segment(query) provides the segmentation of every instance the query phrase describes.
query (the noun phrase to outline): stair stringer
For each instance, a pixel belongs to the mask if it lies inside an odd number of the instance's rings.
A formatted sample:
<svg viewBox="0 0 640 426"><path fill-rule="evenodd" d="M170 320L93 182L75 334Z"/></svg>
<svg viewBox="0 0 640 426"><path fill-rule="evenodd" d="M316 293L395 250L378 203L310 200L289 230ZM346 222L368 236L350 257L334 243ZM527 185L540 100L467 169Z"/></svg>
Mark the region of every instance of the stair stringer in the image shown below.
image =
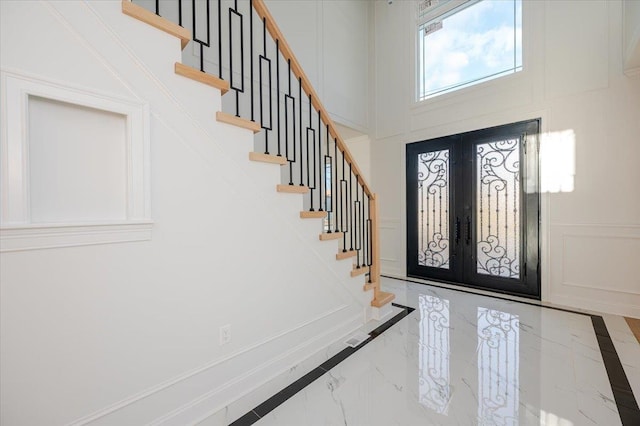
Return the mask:
<svg viewBox="0 0 640 426"><path fill-rule="evenodd" d="M258 190L258 195L263 197L275 190L275 185L281 181L281 172L278 166L252 162L248 163L247 157L249 152L253 150L254 138L250 131L227 124L215 123L215 113L222 108L222 100L218 90L175 75L172 66L166 67L167 59L158 59L142 37L133 37L126 40L126 48L131 50L149 70L153 70L154 76L176 103L180 103L191 119L199 124L211 137L211 143L217 143L223 154L231 156L238 166L237 170L246 174L251 180L250 185ZM147 26L128 18L122 19L119 11L99 3L90 6L102 15L108 17L115 35L130 32L132 27ZM298 216L287 220L292 226L301 228L297 233L312 247L332 247L335 243L327 242L318 243L317 236L320 228L317 224L313 231L309 232L309 225L315 222L301 221ZM362 287L362 280L346 280L349 281L346 287L363 306L368 309L371 297L364 295L359 291ZM351 267L347 260L335 263L329 262L337 276L341 278L350 273ZM182 56L179 44L167 61L172 64L177 56ZM210 108L188 108L189 103L197 103L193 100L199 100L198 104L209 104ZM284 198L290 199L292 195L286 194L272 205L276 211ZM304 198L299 198L303 203L296 202L296 214L304 208ZM221 128L225 130L222 137L215 138L213 135L219 134ZM265 179L264 172L270 173L270 178ZM151 28L152 32L163 34L159 31ZM337 248L329 258L334 258ZM322 249L314 251L322 253ZM208 149L205 145L203 152ZM169 114L164 114L165 119Z"/></svg>
<svg viewBox="0 0 640 426"><path fill-rule="evenodd" d="M196 403L210 411L223 408L247 391L267 382L364 323L363 309L369 309L370 294L361 291L364 278L350 278L350 261L335 262L336 242L318 242L318 221L304 221L297 218L303 204L301 197L275 193L275 184L279 182L278 166L251 164L246 157L254 141L250 132L215 122L214 115L221 103L216 89L204 87L173 73L173 64L180 57L179 42L120 13L118 4L111 2L55 2L37 3L35 7L44 7L75 36L80 44L136 98L147 100L151 106L152 136L153 215L156 225L152 242L140 245L147 256L139 260L159 282L133 283L148 286L158 300L152 298L141 312L151 316L158 302L170 298L173 280L182 284L175 297L185 294L204 295L212 299L200 315L208 314L206 328L195 322L187 334L202 333L206 352L194 348L188 359L181 358L174 364L158 353L155 361L164 365L160 371L150 370L138 359L131 362L152 379L137 378L138 371L131 371L127 381L132 386L118 385L106 397L97 388L91 393L74 395L73 410L64 398L66 383L61 384L59 395L50 395L51 404L59 407L55 414L67 416L49 420L75 424L125 424L169 421L169 413L189 416ZM220 348L206 331L227 320L216 311L226 309L224 296L227 291L236 295L235 308L243 310L242 291L251 291L256 298L265 293L258 275L249 269L241 256L232 257L243 247L218 247L207 242L233 234L226 226L198 228L188 223L175 227L181 216L180 207L196 203L198 196L189 193L188 178L204 180L210 177L220 178L221 190L239 203L233 207L243 213L253 211L256 221L252 229L268 224L277 228L270 234L274 240L281 238L293 247L303 248L308 255L302 258L297 251L285 256L300 261L319 276L302 275L299 280L285 283L277 290L292 292L300 288L325 293L327 301L302 306L317 313L296 312L295 327L285 325L267 330L268 336L244 338L242 318L235 318L239 344ZM190 267L200 267L203 260L180 257L180 251L195 252L191 246L195 240L212 259L228 259L232 266L213 262L208 280L190 273ZM173 250L176 267L167 267L167 278L153 275L153 269L165 267L152 261L157 251ZM113 245L92 248L92 256L112 263L114 277L124 260L111 260L119 255ZM248 281L216 282L216 268L243 274ZM190 221L205 223L213 217L230 218L212 208L205 212L193 212ZM175 153L175 164L185 176L180 176L171 169L175 165L158 164L157 157ZM173 186L174 204L158 199L157 193ZM185 330L177 328L163 334L169 342ZM131 345L154 344L150 333ZM81 249L69 249L80 259L91 262ZM49 277L61 281L74 279L72 274ZM203 290L206 285L221 288L219 293ZM317 281L317 286L305 286L305 280ZM286 305L275 299L279 309L287 309ZM194 310L202 306L191 299ZM259 314L266 316L270 311L264 308ZM123 288L122 297L132 296ZM262 264L264 274L272 273ZM104 375L110 376L107 364ZM198 240L199 232L206 238ZM116 386L109 382L104 388ZM255 327L264 326L257 320ZM128 245L125 250L136 251Z"/></svg>
<svg viewBox="0 0 640 426"><path fill-rule="evenodd" d="M316 258L324 263L327 268L341 285L338 289L345 290L364 310L363 318L370 319L372 292L362 290L364 277L350 277L351 261L335 261L335 255L338 251L334 242L321 242L317 240L321 222L314 220L301 220L298 213L304 209L304 199L296 195L275 193L275 185L281 181L281 172L279 166L248 162L248 153L253 150L254 138L252 132L235 126L215 121L215 112L222 109L222 97L218 90L176 75L173 64L181 60L182 55L179 41L171 36L171 54L158 59L157 54L162 49L149 49L149 43L144 39L152 34L166 36L164 33L128 17L123 17L120 10L105 2L87 3L87 5L104 22L108 21L112 36L120 40L123 48L136 57L166 97L170 97L188 118L199 127L200 131L209 135L206 143L198 145L194 142L201 141L196 134L185 137L193 149L204 157L213 153L227 157L230 175L239 180L235 184L239 191L253 190L255 197L264 202L265 210L260 213L279 212L273 216L286 225ZM172 111L162 111L162 119L169 128L178 125L170 119ZM140 27L147 28L144 35L123 39L119 35L137 31ZM208 108L189 108L194 104L207 104ZM90 36L94 27L87 25L85 36ZM138 81L134 85L138 88L144 82ZM79 18L77 23L86 23ZM155 89L150 88L149 93Z"/></svg>
<svg viewBox="0 0 640 426"><path fill-rule="evenodd" d="M155 76L177 103L181 103L186 113L212 135L220 131L220 125L229 132L219 140L220 148L227 154L231 155L238 165L238 171L247 166L246 172L252 180L251 185L259 189L259 194L263 195L273 190L274 183L281 183L281 169L274 165L255 163L246 164L248 152L253 151L254 138L250 131L230 125L217 123L211 117L222 108L222 98L217 90L175 75L173 71L173 64L180 61L182 56L179 41L168 57L158 61L156 51L148 50L148 42L144 42L146 34L141 37L131 37L126 40L126 45L149 69L153 69ZM100 3L90 6L101 14L107 15L112 23L114 35L131 32L133 27L137 27L141 23L127 19L118 19L120 15L119 11ZM335 245L327 241L316 245L315 237L322 230L309 233L306 225L313 222L302 221L297 217L290 222L304 228L299 231L302 238L312 246L325 247ZM343 277L345 269L348 275L352 268L348 261L341 261L334 264L336 274ZM195 99L200 104L209 104L213 109L190 109L186 106ZM358 292L353 292L358 300L365 300L364 306L368 308L371 298ZM362 288L361 280L356 280L358 285L348 284L347 289ZM160 31L142 25L152 33L167 36ZM274 178L265 179L262 171L268 171ZM302 211L305 205L305 198L301 198L303 201L296 212ZM290 194L280 198L291 198ZM282 200L272 206L280 205ZM173 45L175 38L170 37Z"/></svg>
<svg viewBox="0 0 640 426"><path fill-rule="evenodd" d="M216 144L224 154L230 156L239 171L246 175L250 180L244 189L248 187L255 188L258 196L265 197L275 191L275 184L281 183L281 169L276 165L247 162L248 152L253 151L254 137L250 131L227 124L215 122L215 112L222 109L222 98L218 90L176 75L173 71L174 62L179 61L182 55L179 41L169 57L158 60L155 52L149 49L144 37L131 37L126 40L126 48L131 50L149 70L153 70L154 76L163 87L182 107L187 115L211 136L211 143ZM316 221L302 221L297 214L304 209L304 198L299 198L303 203L296 203L295 218L286 218L287 222L298 234L302 240L307 242L312 250L326 260L326 246L332 247L335 243L317 241L317 234L322 230ZM371 296L360 292L363 279L343 278L349 275L352 268L350 261L339 261L328 265L338 278L349 281L345 288L368 310ZM114 34L126 34L132 31L132 27L147 26L127 17L120 19L121 12L102 3L90 5L97 12L108 17ZM274 211L278 210L285 198L290 199L296 195L285 194L271 205ZM208 109L189 108L188 104L210 104ZM315 223L317 229L309 233L309 226ZM164 34L154 28L150 28L152 32ZM336 249L329 258L335 258ZM270 178L265 178L265 173L269 173ZM165 119L170 114L164 114ZM216 138L219 133L223 135Z"/></svg>

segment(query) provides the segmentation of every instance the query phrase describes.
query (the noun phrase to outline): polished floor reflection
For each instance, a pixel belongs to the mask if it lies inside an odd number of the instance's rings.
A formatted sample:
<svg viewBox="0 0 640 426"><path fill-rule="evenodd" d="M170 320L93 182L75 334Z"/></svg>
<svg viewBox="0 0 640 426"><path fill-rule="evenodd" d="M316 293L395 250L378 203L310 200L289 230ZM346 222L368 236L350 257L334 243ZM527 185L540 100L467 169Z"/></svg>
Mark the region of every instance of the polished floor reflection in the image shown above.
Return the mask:
<svg viewBox="0 0 640 426"><path fill-rule="evenodd" d="M588 315L583 315L445 289L384 278L383 286L397 294L397 303L416 308L412 313L259 420L259 425L512 425L621 425L621 419L591 319Z"/></svg>

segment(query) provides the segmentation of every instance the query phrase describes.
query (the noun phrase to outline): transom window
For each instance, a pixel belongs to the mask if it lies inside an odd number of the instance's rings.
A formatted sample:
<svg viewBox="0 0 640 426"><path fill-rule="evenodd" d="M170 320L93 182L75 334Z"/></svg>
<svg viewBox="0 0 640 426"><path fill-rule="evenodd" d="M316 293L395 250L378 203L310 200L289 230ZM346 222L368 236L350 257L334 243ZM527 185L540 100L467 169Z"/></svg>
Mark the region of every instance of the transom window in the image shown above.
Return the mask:
<svg viewBox="0 0 640 426"><path fill-rule="evenodd" d="M522 71L522 0L420 0L417 5L417 100L421 101L496 78Z"/></svg>

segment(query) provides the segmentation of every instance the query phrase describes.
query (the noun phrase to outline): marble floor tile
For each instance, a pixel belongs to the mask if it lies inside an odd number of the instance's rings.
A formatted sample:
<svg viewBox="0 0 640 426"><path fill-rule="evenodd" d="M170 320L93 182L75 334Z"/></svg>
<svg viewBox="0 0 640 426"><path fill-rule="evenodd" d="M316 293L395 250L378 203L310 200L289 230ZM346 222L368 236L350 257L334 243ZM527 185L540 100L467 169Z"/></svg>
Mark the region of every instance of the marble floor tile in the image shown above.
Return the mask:
<svg viewBox="0 0 640 426"><path fill-rule="evenodd" d="M603 315L604 319L625 372L636 399L640 397L640 345L631 331L623 317L612 315Z"/></svg>
<svg viewBox="0 0 640 426"><path fill-rule="evenodd" d="M280 405L260 418L256 425L364 425L544 425L555 426L604 425L610 426L622 424L599 342L590 316L544 308L538 306L384 278L383 289L396 293L396 302L414 308L413 312ZM614 344L622 353L622 366L637 369L639 345L633 347L617 318L606 316L606 322ZM627 375L637 398L638 380L637 370Z"/></svg>

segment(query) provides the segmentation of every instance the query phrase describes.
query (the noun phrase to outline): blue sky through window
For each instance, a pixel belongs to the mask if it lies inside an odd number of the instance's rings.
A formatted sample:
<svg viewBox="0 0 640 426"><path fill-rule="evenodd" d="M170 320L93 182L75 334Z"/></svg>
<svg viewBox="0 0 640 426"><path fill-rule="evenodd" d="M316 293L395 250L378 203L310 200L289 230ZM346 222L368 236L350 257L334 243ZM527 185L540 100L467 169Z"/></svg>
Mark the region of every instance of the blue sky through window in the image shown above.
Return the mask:
<svg viewBox="0 0 640 426"><path fill-rule="evenodd" d="M425 36L424 29L429 23L418 26L418 100L422 100L504 75L522 70L522 0L484 0L445 18L442 22L443 28Z"/></svg>

